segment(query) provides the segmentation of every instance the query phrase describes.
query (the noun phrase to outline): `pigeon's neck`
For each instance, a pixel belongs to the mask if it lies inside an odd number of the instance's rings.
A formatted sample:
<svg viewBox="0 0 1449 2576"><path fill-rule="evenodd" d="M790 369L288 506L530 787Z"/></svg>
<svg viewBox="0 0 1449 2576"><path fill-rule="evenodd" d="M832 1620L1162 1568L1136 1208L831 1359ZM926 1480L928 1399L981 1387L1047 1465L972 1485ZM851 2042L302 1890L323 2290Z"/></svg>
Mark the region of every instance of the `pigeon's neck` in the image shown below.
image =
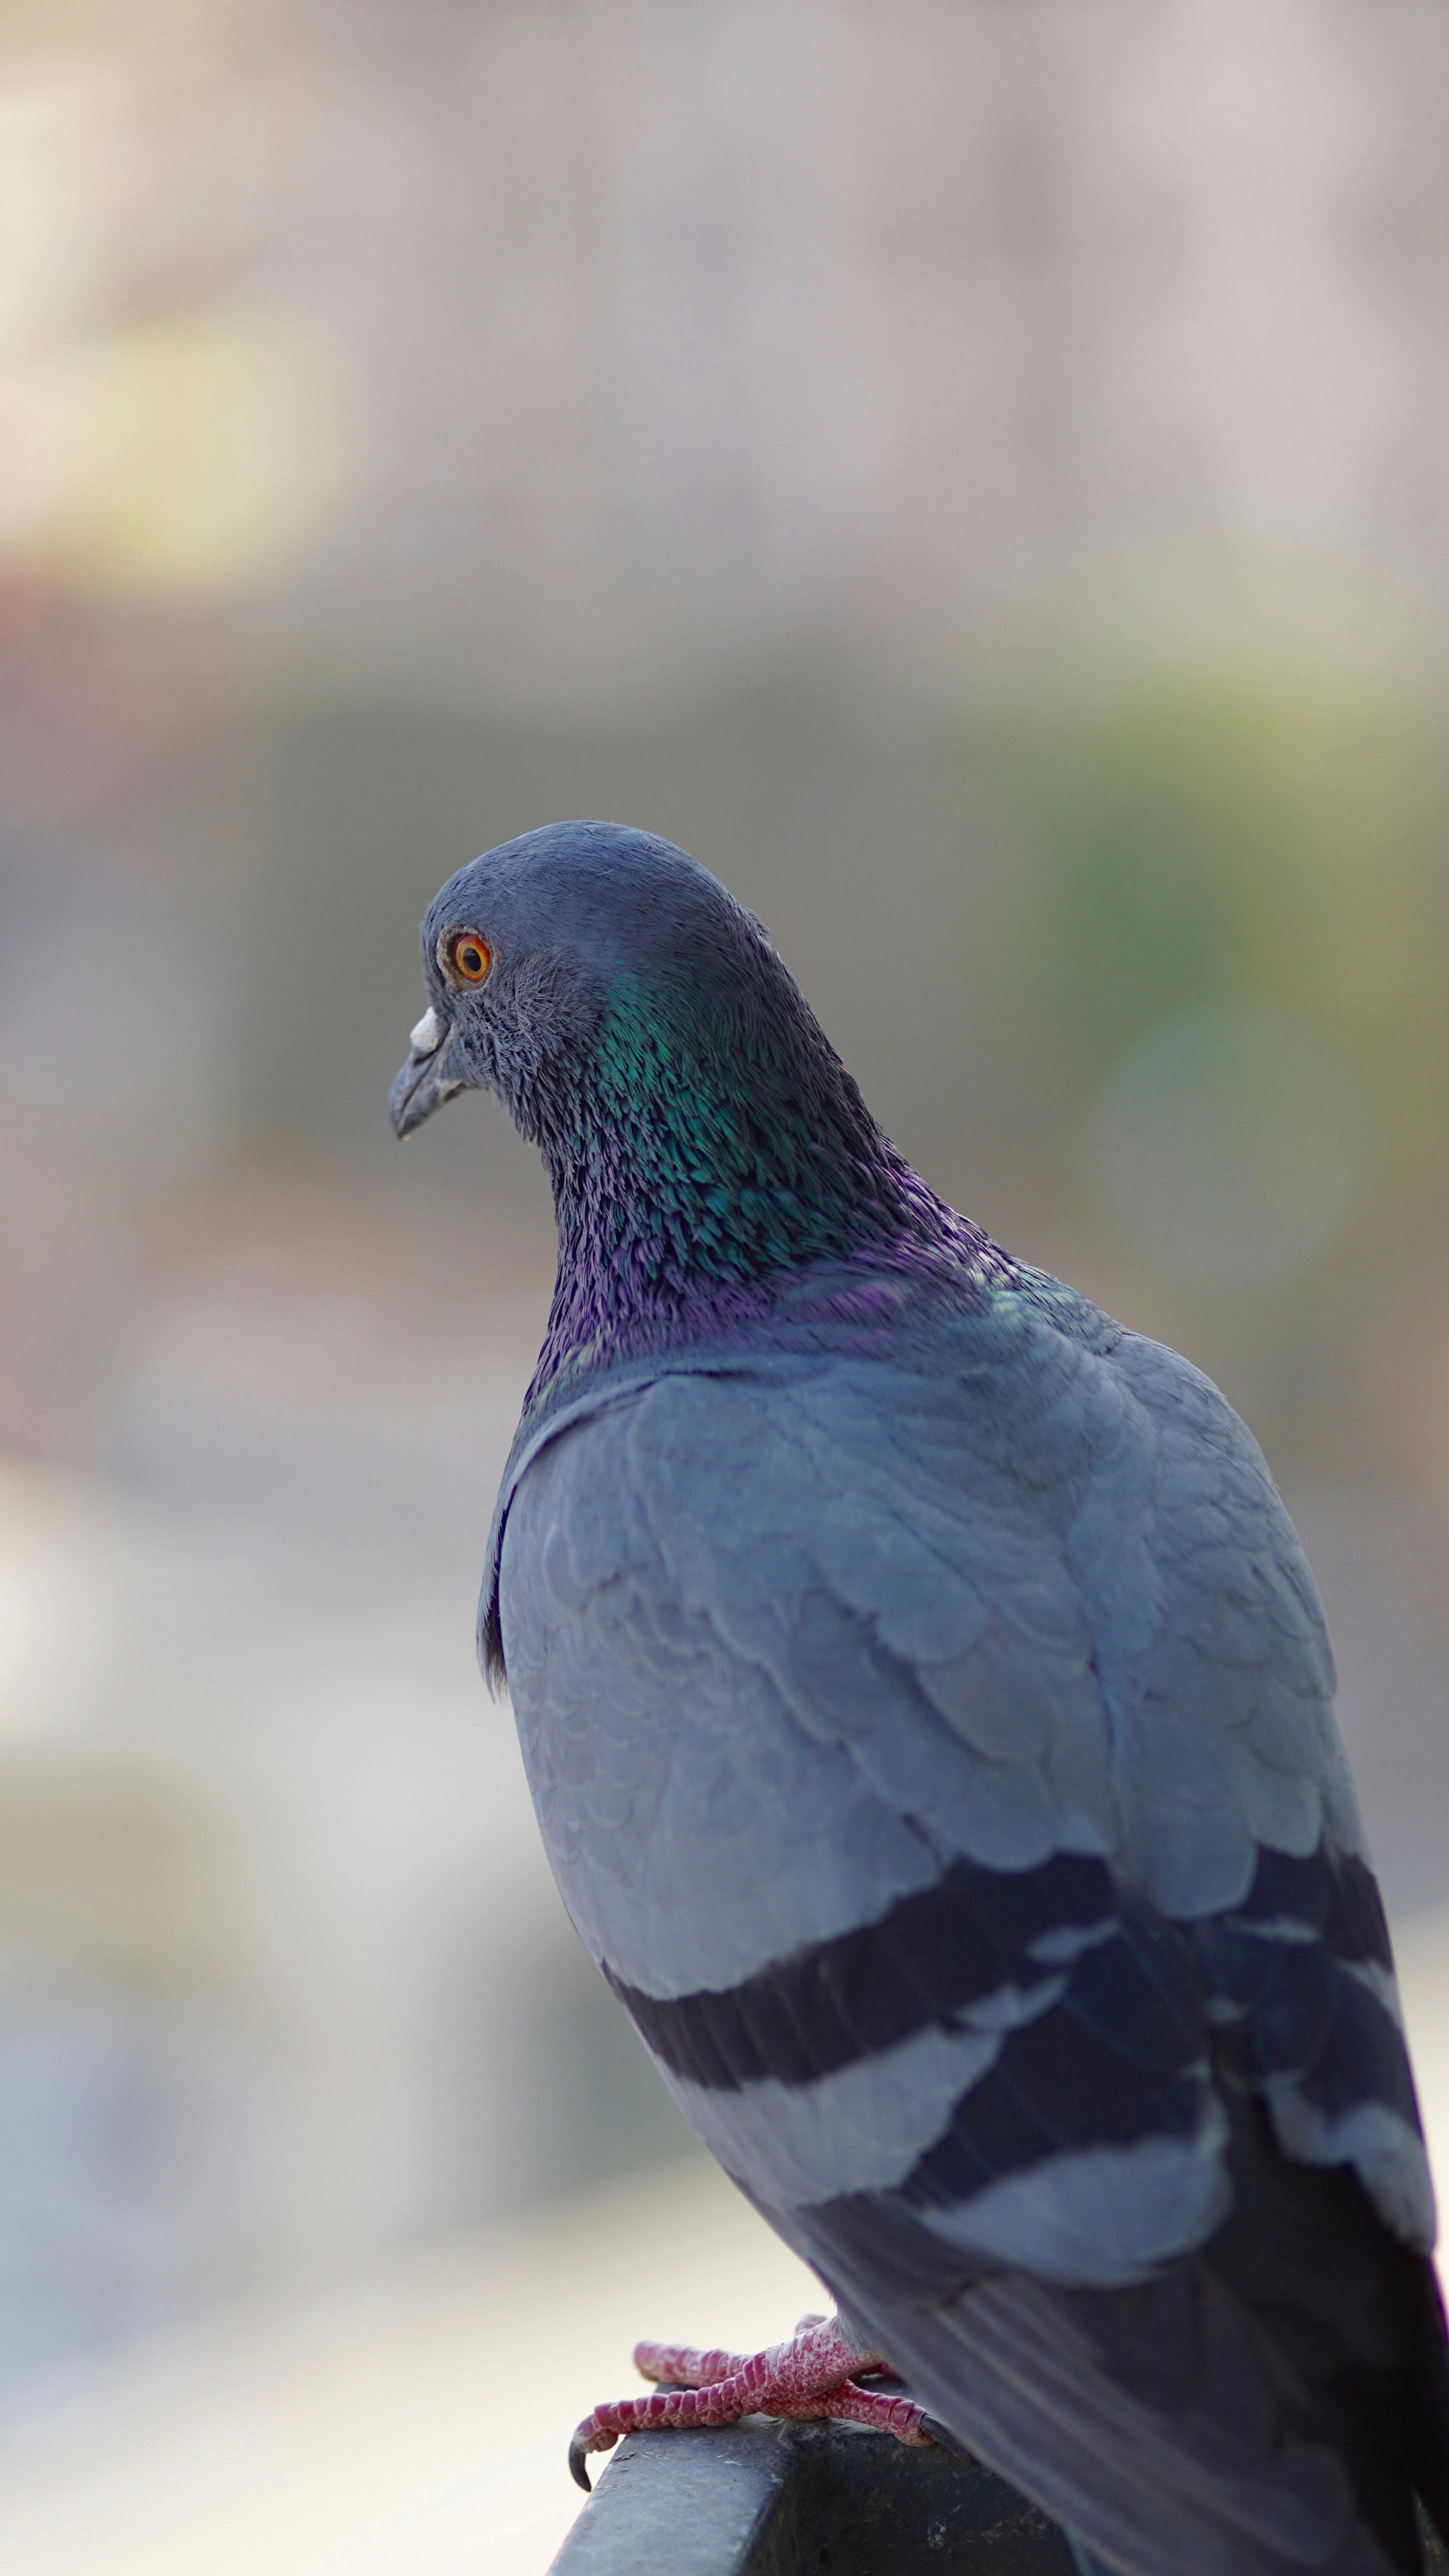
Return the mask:
<svg viewBox="0 0 1449 2576"><path fill-rule="evenodd" d="M612 1009L588 1061L553 1097L536 1130L553 1186L560 1251L555 1295L531 1399L541 1396L565 1370L697 1339L767 1315L782 1280L815 1264L846 1262L924 1270L955 1265L981 1238L935 1196L876 1127L854 1084L802 1002L785 1027L754 1030L748 1054L713 1052L661 1029L656 1011Z"/></svg>

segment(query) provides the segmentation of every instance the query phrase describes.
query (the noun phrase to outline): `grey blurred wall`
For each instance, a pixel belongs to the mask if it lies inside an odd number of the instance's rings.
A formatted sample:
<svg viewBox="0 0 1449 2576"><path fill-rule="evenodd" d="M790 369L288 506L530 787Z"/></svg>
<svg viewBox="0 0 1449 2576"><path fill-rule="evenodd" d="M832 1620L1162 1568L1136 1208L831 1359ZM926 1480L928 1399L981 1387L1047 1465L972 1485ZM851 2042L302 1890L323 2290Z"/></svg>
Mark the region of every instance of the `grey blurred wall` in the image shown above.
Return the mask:
<svg viewBox="0 0 1449 2576"><path fill-rule="evenodd" d="M382 1105L419 998L416 919L438 881L479 846L570 811L644 822L686 843L763 915L884 1121L933 1178L1010 1242L1191 1351L1249 1412L1304 1521L1340 1648L1347 1725L1392 1903L1402 1914L1448 1897L1449 1301L1446 673L1449 28L1427 5L1178 5L484 5L386 0L68 0L0 23L0 1975L0 2384L24 2404L164 2317L497 2212L680 2142L632 2040L580 1961L538 1854L510 1729L472 1669L472 1605L492 1491L549 1293L550 1210L531 1154L476 1100L398 1153Z"/></svg>

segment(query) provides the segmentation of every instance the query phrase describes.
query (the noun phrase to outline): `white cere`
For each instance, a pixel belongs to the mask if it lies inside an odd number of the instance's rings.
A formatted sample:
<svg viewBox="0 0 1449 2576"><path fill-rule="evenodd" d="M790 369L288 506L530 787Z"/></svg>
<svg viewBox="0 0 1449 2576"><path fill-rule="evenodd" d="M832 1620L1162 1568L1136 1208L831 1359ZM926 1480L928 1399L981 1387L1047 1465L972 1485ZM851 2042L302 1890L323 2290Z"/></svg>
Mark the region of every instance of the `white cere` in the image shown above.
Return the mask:
<svg viewBox="0 0 1449 2576"><path fill-rule="evenodd" d="M410 1032L410 1046L413 1053L419 1055L429 1055L436 1051L442 1041L443 1031L439 1023L435 1009L431 1005Z"/></svg>

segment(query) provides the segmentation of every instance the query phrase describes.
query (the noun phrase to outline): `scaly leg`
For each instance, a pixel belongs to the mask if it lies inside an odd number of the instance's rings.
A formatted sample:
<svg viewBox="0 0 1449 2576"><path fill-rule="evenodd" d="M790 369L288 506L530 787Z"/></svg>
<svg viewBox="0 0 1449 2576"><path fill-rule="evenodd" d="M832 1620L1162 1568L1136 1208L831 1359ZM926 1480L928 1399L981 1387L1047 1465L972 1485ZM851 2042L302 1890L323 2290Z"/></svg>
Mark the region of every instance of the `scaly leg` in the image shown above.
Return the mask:
<svg viewBox="0 0 1449 2576"><path fill-rule="evenodd" d="M634 2363L645 2378L682 2383L647 2396L598 2405L581 2423L570 2442L569 2465L575 2480L588 2492L587 2455L612 2447L620 2436L637 2430L730 2424L756 2412L783 2419L848 2420L890 2432L905 2443L963 2447L908 2397L859 2387L854 2374L889 2368L880 2356L859 2345L837 2320L808 2316L790 2340L751 2355L646 2342L635 2347Z"/></svg>

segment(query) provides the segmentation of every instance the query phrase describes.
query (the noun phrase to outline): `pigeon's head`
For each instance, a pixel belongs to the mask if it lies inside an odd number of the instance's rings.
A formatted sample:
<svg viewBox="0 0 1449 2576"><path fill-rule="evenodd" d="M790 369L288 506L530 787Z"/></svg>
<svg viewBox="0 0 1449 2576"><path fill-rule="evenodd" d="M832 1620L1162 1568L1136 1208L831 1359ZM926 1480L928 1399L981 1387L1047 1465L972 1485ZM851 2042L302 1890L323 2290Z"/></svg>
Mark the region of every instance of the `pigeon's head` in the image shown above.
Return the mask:
<svg viewBox="0 0 1449 2576"><path fill-rule="evenodd" d="M656 1333L700 1296L730 1295L769 1276L876 1247L942 1243L958 1223L887 1143L759 923L681 849L647 834L596 821L547 826L482 855L451 877L430 906L421 935L428 1004L390 1095L396 1133L407 1136L443 1101L468 1087L491 1090L541 1150L553 1181L561 1270L540 1374L545 1378L568 1350L637 1329Z"/></svg>
<svg viewBox="0 0 1449 2576"><path fill-rule="evenodd" d="M809 1014L759 925L708 872L672 844L642 832L600 822L567 822L538 829L475 858L444 884L422 925L422 963L429 1000L391 1094L391 1116L398 1136L409 1135L443 1102L465 1088L487 1088L505 1103L524 1133L548 1144L604 1057L627 1073L629 1058L662 1049L699 1063L716 1053L728 1056L758 1022Z"/></svg>

